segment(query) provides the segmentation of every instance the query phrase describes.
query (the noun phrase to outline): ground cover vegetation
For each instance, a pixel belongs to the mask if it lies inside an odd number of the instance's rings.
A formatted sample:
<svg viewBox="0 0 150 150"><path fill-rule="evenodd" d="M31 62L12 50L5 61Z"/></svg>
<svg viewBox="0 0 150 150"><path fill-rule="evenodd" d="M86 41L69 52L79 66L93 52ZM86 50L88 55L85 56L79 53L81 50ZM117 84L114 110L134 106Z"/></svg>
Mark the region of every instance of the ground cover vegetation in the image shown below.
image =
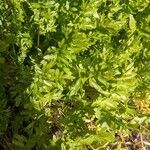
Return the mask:
<svg viewBox="0 0 150 150"><path fill-rule="evenodd" d="M138 149L148 149L149 142L148 139L149 133L150 113L150 4L149 0L48 0L0 0L0 149L29 150L58 150L75 150Z"/></svg>

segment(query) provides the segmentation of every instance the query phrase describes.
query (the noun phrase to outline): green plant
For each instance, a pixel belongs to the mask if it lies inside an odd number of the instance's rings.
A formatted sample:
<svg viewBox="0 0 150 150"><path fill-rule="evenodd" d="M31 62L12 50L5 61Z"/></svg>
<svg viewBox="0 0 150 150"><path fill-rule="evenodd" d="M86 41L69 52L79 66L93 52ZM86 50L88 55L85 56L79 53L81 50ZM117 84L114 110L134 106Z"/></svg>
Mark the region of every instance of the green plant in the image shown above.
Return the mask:
<svg viewBox="0 0 150 150"><path fill-rule="evenodd" d="M69 149L107 149L109 144L115 140L115 134L123 132L128 134L132 131L141 127L146 128L149 124L149 114L138 110L135 102L135 98L139 97L143 99L146 97L148 102L150 95L149 90L150 76L149 63L150 55L149 51L150 33L150 18L149 14L150 4L148 0L136 2L132 0L126 1L116 0L112 1L96 0L67 0L59 1L55 0L49 1L13 0L15 1L2 1L0 9L1 12L6 11L0 18L1 34L0 44L3 46L0 49L0 66L6 66L2 75L1 82L2 96L2 108L0 108L0 113L6 112L6 122L3 122L0 133L7 136L10 134L10 142L13 149L60 149L64 150ZM2 79L7 76L6 82Z"/></svg>

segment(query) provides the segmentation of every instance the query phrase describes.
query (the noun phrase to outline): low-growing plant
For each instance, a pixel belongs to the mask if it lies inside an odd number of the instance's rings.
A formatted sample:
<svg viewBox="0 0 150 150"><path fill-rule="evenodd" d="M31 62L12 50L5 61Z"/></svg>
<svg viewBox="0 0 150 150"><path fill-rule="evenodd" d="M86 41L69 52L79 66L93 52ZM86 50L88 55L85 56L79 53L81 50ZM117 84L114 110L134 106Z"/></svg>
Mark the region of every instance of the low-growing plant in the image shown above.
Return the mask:
<svg viewBox="0 0 150 150"><path fill-rule="evenodd" d="M149 49L150 45L150 2L147 0L143 1L123 0L75 0L65 0L61 1L55 0L48 1L24 0L1 0L0 5L0 76L1 74L0 83L0 99L0 143L4 149L35 149L39 150L48 149L76 150L93 149L111 149L110 144L114 142L116 134L129 134L135 130L143 131L148 129L149 124L150 86L150 53Z"/></svg>

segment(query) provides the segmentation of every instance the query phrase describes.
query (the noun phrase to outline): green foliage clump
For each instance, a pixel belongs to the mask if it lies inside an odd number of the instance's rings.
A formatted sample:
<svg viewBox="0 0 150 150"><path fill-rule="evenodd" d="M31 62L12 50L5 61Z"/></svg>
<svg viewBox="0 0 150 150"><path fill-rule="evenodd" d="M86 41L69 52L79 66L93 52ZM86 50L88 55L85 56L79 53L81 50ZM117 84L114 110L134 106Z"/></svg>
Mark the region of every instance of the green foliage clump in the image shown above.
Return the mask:
<svg viewBox="0 0 150 150"><path fill-rule="evenodd" d="M149 0L142 1L124 0L105 0L65 0L61 1L55 0L47 1L25 0L5 0L0 2L0 51L0 90L0 140L3 145L16 149L43 149L82 150L91 148L96 149L107 149L109 144L115 140L115 134L123 132L128 134L133 130L146 128L150 122L148 110L148 106L137 106L136 99L145 99L147 105L150 105L150 49L150 17L149 13L150 9L150 4Z"/></svg>

